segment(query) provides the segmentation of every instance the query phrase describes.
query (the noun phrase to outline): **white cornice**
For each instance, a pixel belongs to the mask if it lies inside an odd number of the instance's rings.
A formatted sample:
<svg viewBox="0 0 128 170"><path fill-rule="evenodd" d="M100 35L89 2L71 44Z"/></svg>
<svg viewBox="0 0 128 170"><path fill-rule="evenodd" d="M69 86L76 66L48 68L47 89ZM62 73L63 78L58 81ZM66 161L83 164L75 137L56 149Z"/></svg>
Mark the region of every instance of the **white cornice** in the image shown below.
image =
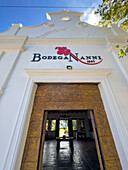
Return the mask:
<svg viewBox="0 0 128 170"><path fill-rule="evenodd" d="M97 82L97 83L102 81L104 78L110 74L110 69L76 69L72 70L60 69L25 69L26 74L34 80L34 81L39 82L48 82L50 79L50 82L71 82L69 81L78 82ZM69 78L69 77L71 77L70 81Z"/></svg>
<svg viewBox="0 0 128 170"><path fill-rule="evenodd" d="M125 35L121 36L108 36L106 37L107 45L107 50L110 51L119 51L119 48L116 48L116 47L118 44L120 48L122 48L127 45L128 45L128 41L127 43L128 39L128 35L126 36L127 35L123 36Z"/></svg>
<svg viewBox="0 0 128 170"><path fill-rule="evenodd" d="M5 52L14 51L21 50L19 51L23 51L27 48L25 48L25 44L28 38L27 36L0 36L0 50Z"/></svg>
<svg viewBox="0 0 128 170"><path fill-rule="evenodd" d="M106 44L106 39L104 38L29 38L27 42L27 45L106 45L107 43Z"/></svg>
<svg viewBox="0 0 128 170"><path fill-rule="evenodd" d="M120 45L120 47L121 47L128 44L127 43L128 36L108 36L105 38L29 38L26 36L0 36L0 50L5 52L8 51L14 51L18 50L23 51L27 48L24 46L29 45L107 45L107 49L110 51L114 50L115 51L119 49L115 47L117 46L115 45Z"/></svg>

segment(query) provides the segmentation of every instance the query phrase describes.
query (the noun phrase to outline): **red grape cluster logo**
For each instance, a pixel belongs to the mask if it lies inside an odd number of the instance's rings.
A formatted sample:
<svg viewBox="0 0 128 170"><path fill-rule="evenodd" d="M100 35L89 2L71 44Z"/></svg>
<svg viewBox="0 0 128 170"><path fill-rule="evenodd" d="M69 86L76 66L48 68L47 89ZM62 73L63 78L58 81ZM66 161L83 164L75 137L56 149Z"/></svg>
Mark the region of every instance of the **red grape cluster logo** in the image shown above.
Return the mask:
<svg viewBox="0 0 128 170"><path fill-rule="evenodd" d="M69 55L75 59L75 60L80 62L84 64L91 65L95 65L100 63L104 60L102 59L100 59L100 61L95 63L91 63L85 62L80 59L75 55L72 53L70 49L67 49L67 47L56 47L55 50L59 50L57 52L58 55L65 55L65 56Z"/></svg>
<svg viewBox="0 0 128 170"><path fill-rule="evenodd" d="M70 54L70 50L65 47L57 47L54 49L58 49L57 54L59 55L63 55L64 54L66 56Z"/></svg>

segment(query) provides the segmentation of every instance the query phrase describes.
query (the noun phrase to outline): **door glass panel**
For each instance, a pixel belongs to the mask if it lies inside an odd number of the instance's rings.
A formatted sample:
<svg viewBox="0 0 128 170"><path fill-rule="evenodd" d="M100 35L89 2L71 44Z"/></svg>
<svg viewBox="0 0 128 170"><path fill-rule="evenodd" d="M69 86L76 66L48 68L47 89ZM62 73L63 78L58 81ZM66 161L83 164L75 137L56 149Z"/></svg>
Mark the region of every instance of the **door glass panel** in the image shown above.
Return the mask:
<svg viewBox="0 0 128 170"><path fill-rule="evenodd" d="M64 136L68 137L69 136L68 127L68 120L60 120L59 123L59 137L63 137Z"/></svg>
<svg viewBox="0 0 128 170"><path fill-rule="evenodd" d="M73 131L76 131L77 129L77 120L72 120L72 123Z"/></svg>
<svg viewBox="0 0 128 170"><path fill-rule="evenodd" d="M56 129L56 120L52 120L51 125L51 131L55 131Z"/></svg>

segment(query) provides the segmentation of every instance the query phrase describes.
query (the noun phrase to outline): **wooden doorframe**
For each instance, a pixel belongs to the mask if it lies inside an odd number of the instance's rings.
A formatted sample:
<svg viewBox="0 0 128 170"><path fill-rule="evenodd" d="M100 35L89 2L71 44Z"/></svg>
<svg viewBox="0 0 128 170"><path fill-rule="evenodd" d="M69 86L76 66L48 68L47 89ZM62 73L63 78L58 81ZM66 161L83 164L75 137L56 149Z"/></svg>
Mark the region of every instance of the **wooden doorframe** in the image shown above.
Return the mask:
<svg viewBox="0 0 128 170"><path fill-rule="evenodd" d="M44 111L42 123L42 127L40 140L39 151L38 157L37 170L40 170L42 164L43 150L45 138L46 124L47 117L48 111Z"/></svg>
<svg viewBox="0 0 128 170"><path fill-rule="evenodd" d="M93 110L90 110L90 115L93 129L95 141L97 152L98 157L101 170L105 170L106 168L105 169L105 164L103 155L100 142L97 128L95 117Z"/></svg>

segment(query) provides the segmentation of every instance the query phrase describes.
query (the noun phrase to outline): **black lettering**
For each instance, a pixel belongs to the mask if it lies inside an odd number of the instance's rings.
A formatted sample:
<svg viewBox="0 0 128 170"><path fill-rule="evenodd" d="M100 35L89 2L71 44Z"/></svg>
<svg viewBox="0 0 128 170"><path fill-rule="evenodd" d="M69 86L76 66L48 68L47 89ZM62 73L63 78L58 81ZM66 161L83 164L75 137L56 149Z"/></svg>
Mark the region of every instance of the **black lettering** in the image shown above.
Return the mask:
<svg viewBox="0 0 128 170"><path fill-rule="evenodd" d="M66 55L64 58L64 60L68 60L69 59Z"/></svg>
<svg viewBox="0 0 128 170"><path fill-rule="evenodd" d="M48 59L52 59L52 56L48 56Z"/></svg>
<svg viewBox="0 0 128 170"><path fill-rule="evenodd" d="M57 56L53 56L53 60L56 60L57 58Z"/></svg>
<svg viewBox="0 0 128 170"><path fill-rule="evenodd" d="M47 59L47 56L42 56L42 59L45 59L43 60Z"/></svg>
<svg viewBox="0 0 128 170"><path fill-rule="evenodd" d="M90 63L90 60L86 61L89 63Z"/></svg>
<svg viewBox="0 0 128 170"><path fill-rule="evenodd" d="M73 57L70 53L69 55L69 62L72 62L71 57Z"/></svg>
<svg viewBox="0 0 128 170"><path fill-rule="evenodd" d="M30 61L33 62L37 62L41 60L41 56L40 58L41 54L39 53L34 53L33 60Z"/></svg>
<svg viewBox="0 0 128 170"><path fill-rule="evenodd" d="M75 53L76 57L79 58L78 55L78 53Z"/></svg>
<svg viewBox="0 0 128 170"><path fill-rule="evenodd" d="M58 60L59 58L60 60L64 58L62 56L58 56Z"/></svg>
<svg viewBox="0 0 128 170"><path fill-rule="evenodd" d="M85 60L85 58L83 56L79 59L84 60Z"/></svg>
<svg viewBox="0 0 128 170"><path fill-rule="evenodd" d="M96 61L92 60L89 62L93 63Z"/></svg>
<svg viewBox="0 0 128 170"><path fill-rule="evenodd" d="M69 61L70 62L72 62L71 57L72 57L77 61L78 61L77 57L78 59L78 53L75 53L77 58L76 58L71 54L69 54L69 58L70 56Z"/></svg>
<svg viewBox="0 0 128 170"><path fill-rule="evenodd" d="M98 56L99 60L101 60L101 56Z"/></svg>
<svg viewBox="0 0 128 170"><path fill-rule="evenodd" d="M68 60L69 59L66 55L64 58L64 60Z"/></svg>
<svg viewBox="0 0 128 170"><path fill-rule="evenodd" d="M93 59L97 59L97 56L92 56Z"/></svg>
<svg viewBox="0 0 128 170"><path fill-rule="evenodd" d="M87 61L89 59L91 59L91 56L86 56Z"/></svg>

